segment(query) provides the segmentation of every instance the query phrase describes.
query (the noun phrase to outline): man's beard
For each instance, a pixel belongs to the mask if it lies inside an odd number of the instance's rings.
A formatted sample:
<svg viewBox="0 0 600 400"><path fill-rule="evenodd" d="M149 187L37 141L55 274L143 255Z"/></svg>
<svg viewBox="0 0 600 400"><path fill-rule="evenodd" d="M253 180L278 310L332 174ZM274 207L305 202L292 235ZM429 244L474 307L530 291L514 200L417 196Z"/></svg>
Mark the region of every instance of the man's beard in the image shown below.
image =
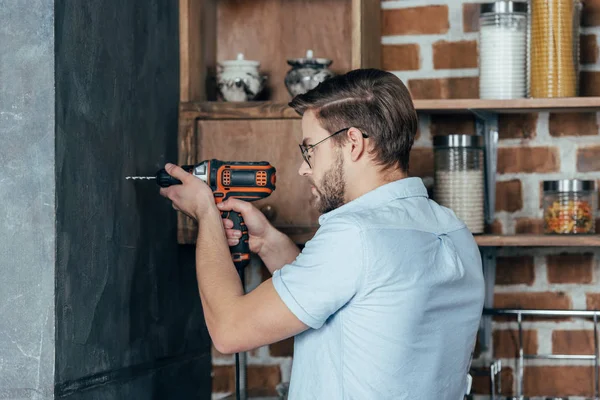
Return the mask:
<svg viewBox="0 0 600 400"><path fill-rule="evenodd" d="M343 156L341 151L336 151L336 159L333 166L324 174L319 187L313 181L313 184L318 195L316 202L316 207L321 214L329 212L341 206L345 203L345 180L343 168Z"/></svg>

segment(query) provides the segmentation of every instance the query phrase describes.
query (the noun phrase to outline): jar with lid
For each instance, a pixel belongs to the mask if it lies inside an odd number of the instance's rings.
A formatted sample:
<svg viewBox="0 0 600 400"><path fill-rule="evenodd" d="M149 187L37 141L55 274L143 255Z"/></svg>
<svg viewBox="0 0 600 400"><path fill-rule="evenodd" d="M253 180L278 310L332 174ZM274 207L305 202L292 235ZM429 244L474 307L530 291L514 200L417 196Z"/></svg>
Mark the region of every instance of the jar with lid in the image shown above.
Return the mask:
<svg viewBox="0 0 600 400"><path fill-rule="evenodd" d="M527 96L527 3L508 1L497 1L495 2L482 4L480 13L479 50L479 94L481 99L506 99L523 98Z"/></svg>
<svg viewBox="0 0 600 400"><path fill-rule="evenodd" d="M217 87L220 97L227 102L244 102L254 100L259 93L263 90L266 77L260 75L259 71L260 61L246 60L243 53L238 53L236 60L228 60L219 62L217 72Z"/></svg>
<svg viewBox="0 0 600 400"><path fill-rule="evenodd" d="M336 75L328 68L332 64L332 60L325 58L315 58L312 50L308 50L304 58L289 59L287 62L292 68L287 73L285 77L284 82L291 96L302 94L314 88L320 83Z"/></svg>
<svg viewBox="0 0 600 400"><path fill-rule="evenodd" d="M573 97L578 95L579 77L579 65L580 21L582 5L579 0L531 0L530 49L530 96L538 98L563 97Z"/></svg>
<svg viewBox="0 0 600 400"><path fill-rule="evenodd" d="M544 225L545 233L552 234L590 234L595 232L595 218L594 214L597 207L597 194L595 188L595 182L591 180L568 179L564 180L543 181L543 191Z"/></svg>
<svg viewBox="0 0 600 400"><path fill-rule="evenodd" d="M458 218L462 220L473 234L484 233L484 161L483 140L482 136L455 134L444 136L436 136L433 141L434 149L434 167L435 171L434 184L434 192L435 200L441 205L452 209Z"/></svg>

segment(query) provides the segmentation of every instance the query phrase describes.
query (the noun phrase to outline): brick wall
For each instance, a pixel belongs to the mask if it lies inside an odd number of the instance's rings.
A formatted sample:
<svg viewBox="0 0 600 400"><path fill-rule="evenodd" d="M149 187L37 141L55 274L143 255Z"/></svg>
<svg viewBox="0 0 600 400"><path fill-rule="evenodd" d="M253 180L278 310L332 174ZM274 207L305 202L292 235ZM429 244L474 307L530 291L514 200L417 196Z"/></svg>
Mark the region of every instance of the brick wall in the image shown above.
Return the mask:
<svg viewBox="0 0 600 400"><path fill-rule="evenodd" d="M600 139L598 113L568 114L530 113L519 115L502 115L499 120L498 176L496 203L496 221L489 231L507 234L542 232L541 181L548 179L579 178L600 180ZM477 55L478 7L475 1L444 0L433 3L414 0L382 1L382 20L383 68L396 74L406 83L415 99L454 98L478 98L478 62ZM499 251L495 307L600 309L600 250L585 248L518 249L508 248ZM593 367L590 362L532 360L526 363L524 386L527 396L557 395L592 396ZM525 352L536 354L584 354L593 352L592 322L573 319L564 319L557 321L534 320L525 322ZM432 135L452 133L475 133L474 118L469 115L421 115L419 133L411 159L411 174L423 177L427 185L433 185L433 166ZM293 343L289 341L258 349L249 354L249 387L267 387L273 395L277 382L290 380ZM581 41L582 56L581 95L600 95L600 65L598 61L598 37L600 33L600 0L587 0L584 8ZM512 372L516 367L516 324L509 320L498 320L494 322L493 352L482 354L473 364L485 365L491 357L503 359L502 385L504 394L513 391L516 383ZM214 374L213 389L215 393L233 392L233 358L213 353ZM255 287L265 276L265 270L259 265L253 265L248 272L249 288ZM490 393L486 377L475 377L474 393ZM596 226L600 234L600 220Z"/></svg>

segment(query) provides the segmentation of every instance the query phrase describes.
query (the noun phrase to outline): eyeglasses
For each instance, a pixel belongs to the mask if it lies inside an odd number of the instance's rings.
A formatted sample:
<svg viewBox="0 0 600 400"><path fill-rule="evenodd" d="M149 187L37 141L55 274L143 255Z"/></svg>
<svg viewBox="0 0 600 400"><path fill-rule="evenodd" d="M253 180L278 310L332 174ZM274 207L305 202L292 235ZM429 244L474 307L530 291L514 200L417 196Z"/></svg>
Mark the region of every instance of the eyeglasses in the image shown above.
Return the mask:
<svg viewBox="0 0 600 400"><path fill-rule="evenodd" d="M304 160L311 169L312 167L310 163L310 156L309 151L311 150L319 144L328 139L338 134L348 130L351 128L347 127L335 132L329 136L318 142L312 145L307 146L302 144L299 144L300 149ZM363 138L368 138L369 136L361 132Z"/></svg>

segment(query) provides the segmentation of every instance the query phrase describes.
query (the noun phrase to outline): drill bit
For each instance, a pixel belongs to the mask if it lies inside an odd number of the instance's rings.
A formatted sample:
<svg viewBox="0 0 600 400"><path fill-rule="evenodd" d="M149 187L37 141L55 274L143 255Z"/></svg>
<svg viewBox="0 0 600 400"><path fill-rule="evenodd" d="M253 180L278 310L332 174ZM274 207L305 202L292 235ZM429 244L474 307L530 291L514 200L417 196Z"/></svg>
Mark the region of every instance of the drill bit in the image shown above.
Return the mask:
<svg viewBox="0 0 600 400"><path fill-rule="evenodd" d="M128 176L124 179L129 180L145 180L156 179L156 176Z"/></svg>

